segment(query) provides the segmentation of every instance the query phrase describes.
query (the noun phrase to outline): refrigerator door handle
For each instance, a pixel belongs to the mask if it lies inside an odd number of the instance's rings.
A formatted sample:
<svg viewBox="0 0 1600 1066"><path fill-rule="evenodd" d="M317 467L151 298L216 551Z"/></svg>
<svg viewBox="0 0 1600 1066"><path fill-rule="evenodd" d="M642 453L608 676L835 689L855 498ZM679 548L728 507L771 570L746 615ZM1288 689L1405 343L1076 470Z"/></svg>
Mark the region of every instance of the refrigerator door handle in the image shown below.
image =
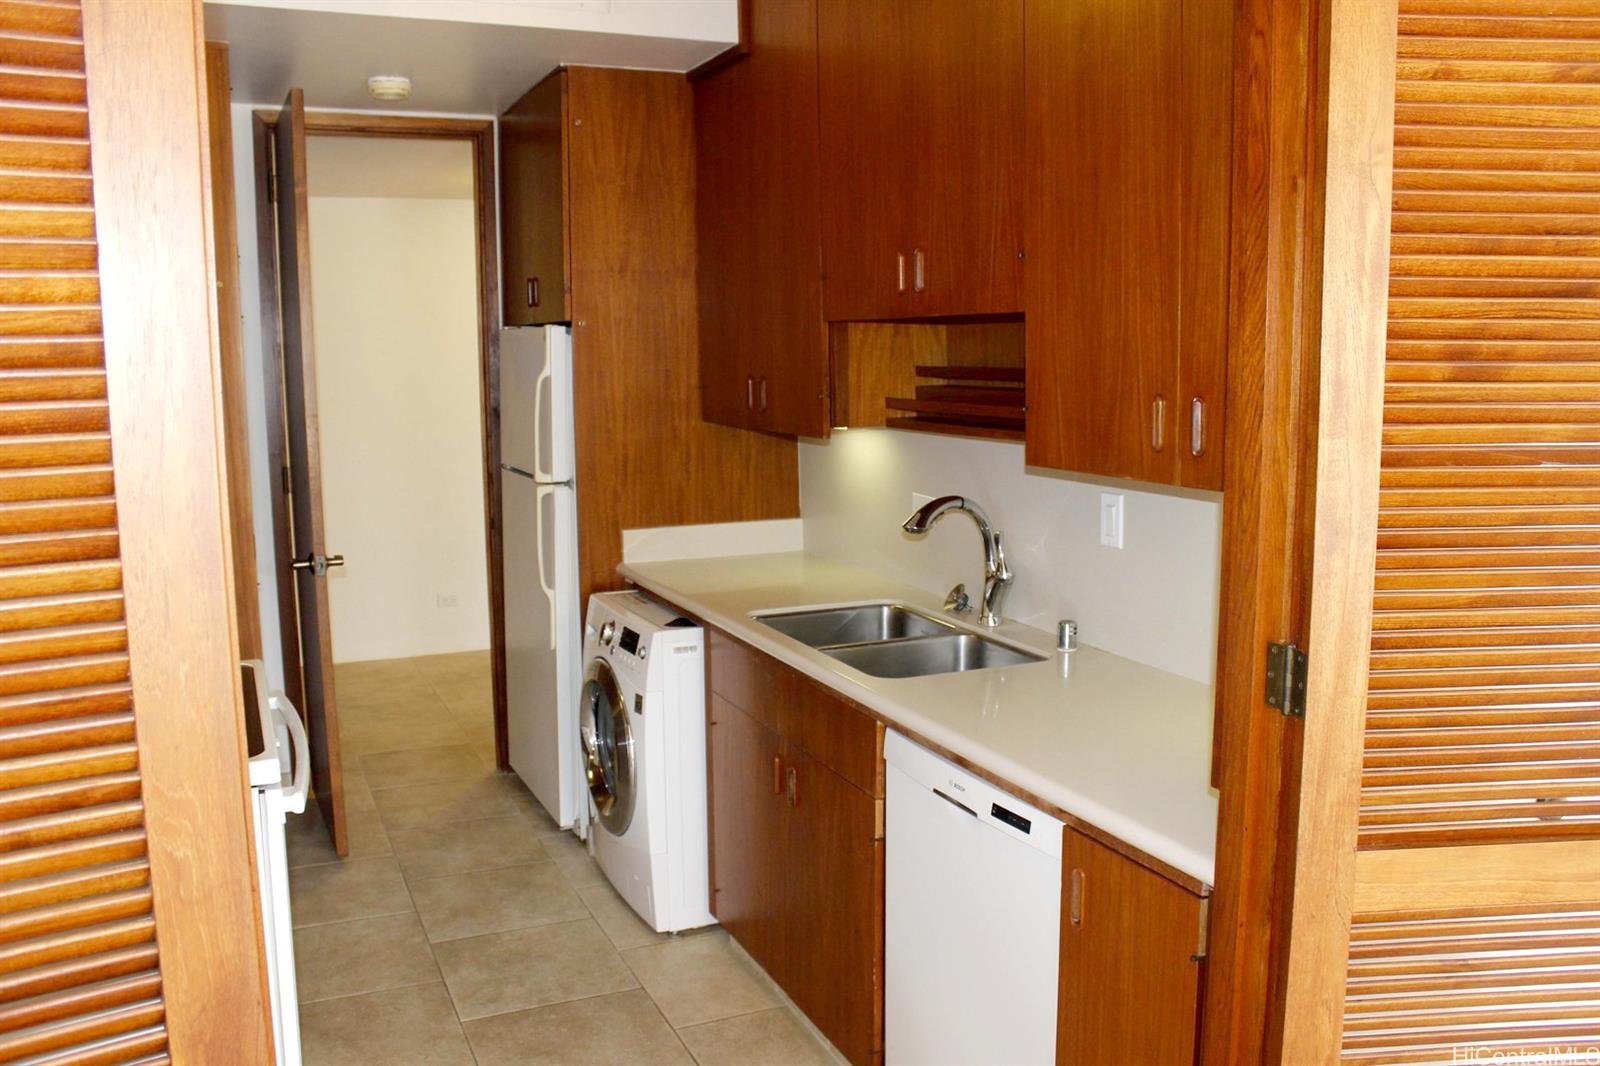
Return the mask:
<svg viewBox="0 0 1600 1066"><path fill-rule="evenodd" d="M534 386L533 405L533 418L534 476L536 480L543 481L553 480L553 472L547 470L542 455L542 437L544 430L544 417L542 399L552 376L551 360L548 353Z"/></svg>
<svg viewBox="0 0 1600 1066"><path fill-rule="evenodd" d="M556 590L546 580L546 555L543 520L543 508L545 499L553 494L557 486L546 484L538 484L535 490L536 562L539 584L545 596L549 612L549 649L553 651L557 649L557 621Z"/></svg>

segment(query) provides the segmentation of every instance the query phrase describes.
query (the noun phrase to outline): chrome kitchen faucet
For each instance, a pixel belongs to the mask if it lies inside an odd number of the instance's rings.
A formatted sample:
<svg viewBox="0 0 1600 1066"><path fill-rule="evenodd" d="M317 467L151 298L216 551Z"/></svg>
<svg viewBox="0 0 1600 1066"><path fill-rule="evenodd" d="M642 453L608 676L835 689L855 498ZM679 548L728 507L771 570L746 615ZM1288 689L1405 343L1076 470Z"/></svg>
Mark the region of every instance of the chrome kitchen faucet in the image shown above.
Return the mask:
<svg viewBox="0 0 1600 1066"><path fill-rule="evenodd" d="M967 513L977 525L983 541L985 561L985 574L979 620L983 625L992 627L1001 624L1003 603L1014 576L1006 561L1000 533L995 530L982 508L964 497L952 495L934 499L917 510L902 525L907 534L925 535L938 520L951 511ZM959 585L946 604L962 611L966 599L964 590Z"/></svg>

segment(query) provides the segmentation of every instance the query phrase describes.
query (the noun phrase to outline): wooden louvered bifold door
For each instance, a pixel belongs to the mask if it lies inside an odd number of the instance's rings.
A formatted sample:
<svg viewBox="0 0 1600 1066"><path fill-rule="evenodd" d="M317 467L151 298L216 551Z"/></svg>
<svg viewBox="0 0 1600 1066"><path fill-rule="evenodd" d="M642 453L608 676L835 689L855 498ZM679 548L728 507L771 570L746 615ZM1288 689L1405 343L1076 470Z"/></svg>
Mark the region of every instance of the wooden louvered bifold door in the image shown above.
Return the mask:
<svg viewBox="0 0 1600 1066"><path fill-rule="evenodd" d="M0 458L0 1059L85 1062L163 1061L167 1044L136 753L103 356L80 13L75 4L0 2Z"/></svg>
<svg viewBox="0 0 1600 1066"><path fill-rule="evenodd" d="M1378 555L1344 1042L1345 1059L1363 1062L1456 1062L1600 1048L1600 507L1600 0L1401 0L1398 38L1391 268Z"/></svg>

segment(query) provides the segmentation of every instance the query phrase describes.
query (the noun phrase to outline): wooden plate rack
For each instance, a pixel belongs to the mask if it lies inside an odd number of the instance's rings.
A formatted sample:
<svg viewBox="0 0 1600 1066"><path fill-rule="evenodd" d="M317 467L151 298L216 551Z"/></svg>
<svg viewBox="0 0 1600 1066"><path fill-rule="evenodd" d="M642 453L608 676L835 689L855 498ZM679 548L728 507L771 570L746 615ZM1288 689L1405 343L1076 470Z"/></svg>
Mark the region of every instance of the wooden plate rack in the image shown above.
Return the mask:
<svg viewBox="0 0 1600 1066"><path fill-rule="evenodd" d="M886 419L886 426L900 429L1011 440L1024 440L1026 419L1023 367L1004 367L918 364L915 369L916 377L937 383L915 384L915 398L887 397L885 402L889 412L904 412Z"/></svg>

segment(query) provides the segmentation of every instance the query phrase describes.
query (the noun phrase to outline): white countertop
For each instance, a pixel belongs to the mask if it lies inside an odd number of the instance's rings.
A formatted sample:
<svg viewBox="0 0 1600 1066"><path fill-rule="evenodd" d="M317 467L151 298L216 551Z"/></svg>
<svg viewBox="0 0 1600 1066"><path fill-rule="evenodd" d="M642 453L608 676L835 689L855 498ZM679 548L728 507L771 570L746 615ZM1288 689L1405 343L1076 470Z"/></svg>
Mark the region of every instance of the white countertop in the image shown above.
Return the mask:
<svg viewBox="0 0 1600 1066"><path fill-rule="evenodd" d="M1213 698L1211 687L1084 645L1072 657L1070 676L1063 679L1051 634L1010 622L993 631L998 638L1051 655L1046 661L1011 667L904 679L872 678L753 620L752 613L804 606L899 601L939 614L941 602L927 593L860 569L799 552L776 554L622 564L620 574L647 590L976 765L1208 885L1213 884L1218 800L1209 785Z"/></svg>

